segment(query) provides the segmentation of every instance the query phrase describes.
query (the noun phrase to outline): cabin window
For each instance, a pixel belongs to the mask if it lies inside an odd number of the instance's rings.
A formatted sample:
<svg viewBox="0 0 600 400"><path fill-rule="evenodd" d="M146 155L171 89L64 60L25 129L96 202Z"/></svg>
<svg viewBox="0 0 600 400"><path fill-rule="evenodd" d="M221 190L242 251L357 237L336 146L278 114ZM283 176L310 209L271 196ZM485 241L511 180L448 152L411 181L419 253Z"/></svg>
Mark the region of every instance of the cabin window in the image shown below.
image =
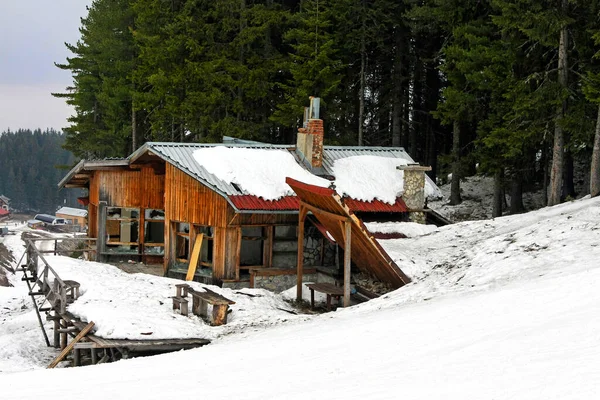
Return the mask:
<svg viewBox="0 0 600 400"><path fill-rule="evenodd" d="M178 262L188 263L189 259L190 247L190 236L189 223L177 222L175 224L175 257Z"/></svg>
<svg viewBox="0 0 600 400"><path fill-rule="evenodd" d="M164 210L154 209L146 209L144 212L144 254L149 255L164 255Z"/></svg>
<svg viewBox="0 0 600 400"><path fill-rule="evenodd" d="M263 227L242 227L241 231L242 237L240 255L240 269L246 269L255 268L263 266L263 246L265 238L263 235Z"/></svg>
<svg viewBox="0 0 600 400"><path fill-rule="evenodd" d="M134 253L138 254L139 225L139 209L135 208L107 207L106 232L107 237L106 248L108 252L123 253L129 254Z"/></svg>
<svg viewBox="0 0 600 400"><path fill-rule="evenodd" d="M212 274L211 270L213 266L213 254L214 232L214 228L210 226L194 225L195 233L195 241L193 245L195 246L196 241L202 240L199 257L198 268L202 274L204 272L207 273Z"/></svg>

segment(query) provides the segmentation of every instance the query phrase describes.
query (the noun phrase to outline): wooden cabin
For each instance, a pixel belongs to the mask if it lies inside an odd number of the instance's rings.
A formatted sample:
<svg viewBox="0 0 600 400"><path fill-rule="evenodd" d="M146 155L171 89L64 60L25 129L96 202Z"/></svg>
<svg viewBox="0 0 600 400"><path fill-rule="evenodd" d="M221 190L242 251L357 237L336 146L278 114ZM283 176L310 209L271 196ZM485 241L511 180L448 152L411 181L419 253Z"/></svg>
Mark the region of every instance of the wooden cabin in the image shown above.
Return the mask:
<svg viewBox="0 0 600 400"><path fill-rule="evenodd" d="M296 166L314 176L333 179L335 162L340 159L365 155L413 161L403 148L323 146L322 120L312 119L300 131L297 145L275 145L237 140L219 144L179 143L146 143L125 160L80 161L60 183L60 187L72 187L88 189L88 235L97 239L99 260L132 259L147 262L163 262L165 275L182 279L186 277L203 282L236 287L248 286L282 290L295 285L298 247L298 219L299 201L293 191L276 199L267 200L248 189L247 183L224 178L199 160L198 150L212 151L217 148L242 149L249 153L261 151L261 162L269 163L272 156L286 154ZM340 254L335 241L315 218L308 217L305 222L303 250L306 279L316 280L314 274L327 272L327 265L333 265L333 276ZM351 211L362 218L407 220L409 211L401 197L390 203L378 200L364 201L345 196L344 201ZM439 191L427 177L428 185Z"/></svg>

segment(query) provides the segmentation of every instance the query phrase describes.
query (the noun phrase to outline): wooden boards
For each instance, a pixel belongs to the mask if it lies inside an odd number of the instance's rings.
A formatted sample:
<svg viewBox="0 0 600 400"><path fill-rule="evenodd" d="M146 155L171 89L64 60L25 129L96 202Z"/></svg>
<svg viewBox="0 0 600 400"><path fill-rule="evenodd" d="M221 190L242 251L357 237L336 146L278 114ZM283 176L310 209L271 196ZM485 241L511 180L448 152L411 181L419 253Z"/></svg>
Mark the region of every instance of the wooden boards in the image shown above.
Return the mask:
<svg viewBox="0 0 600 400"><path fill-rule="evenodd" d="M372 238L362 223L345 205L339 195L333 190L303 183L287 177L286 183L295 191L301 202L300 212L310 210L328 233L342 247L348 246L348 251L352 262L361 270L372 275L382 282L387 282L393 288L398 288L410 282L410 278L403 272L383 249L376 240ZM346 241L350 236L352 240L351 246ZM301 266L298 267L298 275L302 273ZM299 222L301 225L304 218L299 218ZM298 287L301 283L298 278ZM299 290L297 296L301 295Z"/></svg>
<svg viewBox="0 0 600 400"><path fill-rule="evenodd" d="M199 261L200 255L204 234L201 233L196 236L194 243L193 249L190 260L186 277L186 281L192 281L198 265Z"/></svg>
<svg viewBox="0 0 600 400"><path fill-rule="evenodd" d="M73 348L77 342L78 342L89 333L94 326L94 322L90 321L80 332L61 352L46 368L51 369L57 366L59 362L63 360L66 356Z"/></svg>

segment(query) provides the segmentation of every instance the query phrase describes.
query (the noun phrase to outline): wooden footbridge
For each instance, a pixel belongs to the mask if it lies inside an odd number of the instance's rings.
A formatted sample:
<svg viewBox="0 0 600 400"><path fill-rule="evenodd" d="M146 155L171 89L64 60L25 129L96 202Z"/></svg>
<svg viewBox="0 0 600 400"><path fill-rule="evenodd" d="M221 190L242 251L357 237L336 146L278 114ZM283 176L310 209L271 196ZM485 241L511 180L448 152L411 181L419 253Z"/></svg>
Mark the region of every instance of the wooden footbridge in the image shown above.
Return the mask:
<svg viewBox="0 0 600 400"><path fill-rule="evenodd" d="M47 368L54 368L60 361L69 361L72 366L96 364L114 361L140 355L148 355L193 348L208 344L210 341L206 339L121 340L107 339L94 335L94 323L83 321L66 310L68 306L80 296L80 283L70 280L63 280L44 258L44 253L72 253L74 250L59 250L55 243L54 250L40 250L37 245L41 242L58 240L45 238L43 239L25 239L26 250L18 264L18 270L24 274L22 280L27 283L29 291L46 344L62 351ZM76 241L82 244L78 250L92 256L95 250L94 239L86 238L64 238L59 241ZM44 325L42 313L46 314L44 319L53 321L53 339L51 343Z"/></svg>

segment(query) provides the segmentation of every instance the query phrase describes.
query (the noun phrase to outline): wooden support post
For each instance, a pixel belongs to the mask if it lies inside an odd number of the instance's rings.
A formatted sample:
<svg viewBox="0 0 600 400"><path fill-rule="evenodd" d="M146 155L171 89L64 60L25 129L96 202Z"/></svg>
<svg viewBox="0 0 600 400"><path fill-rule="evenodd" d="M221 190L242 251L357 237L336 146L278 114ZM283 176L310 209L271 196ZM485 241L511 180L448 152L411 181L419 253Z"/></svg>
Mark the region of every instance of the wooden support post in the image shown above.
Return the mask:
<svg viewBox="0 0 600 400"><path fill-rule="evenodd" d="M61 350L66 348L67 346L67 339L68 335L67 335L66 331L62 331L61 333L60 331L60 346ZM68 326L66 322L67 321L61 320L60 324L61 326L61 330L64 329L66 329Z"/></svg>
<svg viewBox="0 0 600 400"><path fill-rule="evenodd" d="M208 306L207 302L197 296L193 296L193 298L192 313L199 316L204 317L208 316L207 315L207 306Z"/></svg>
<svg viewBox="0 0 600 400"><path fill-rule="evenodd" d="M105 252L106 236L106 225L107 209L106 211L107 203L104 201L100 201L98 205L97 230L97 235L98 235L96 243L97 246L96 251L96 259L99 263L105 261L104 250Z"/></svg>
<svg viewBox="0 0 600 400"><path fill-rule="evenodd" d="M345 225L345 231L344 238L345 242L344 249L344 302L343 300L344 307L350 306L350 291L351 269L351 229L352 225L350 220L346 220Z"/></svg>
<svg viewBox="0 0 600 400"><path fill-rule="evenodd" d="M236 228L237 232L236 252L235 255L235 272L236 280L240 280L240 272L241 256L242 234L242 230L241 226Z"/></svg>
<svg viewBox="0 0 600 400"><path fill-rule="evenodd" d="M212 325L216 326L220 326L225 324L227 323L228 305L222 305L218 304L220 305L213 305L212 316Z"/></svg>
<svg viewBox="0 0 600 400"><path fill-rule="evenodd" d="M264 229L264 234L265 238L263 248L263 264L265 268L272 268L272 254L274 231L274 226L266 226Z"/></svg>
<svg viewBox="0 0 600 400"><path fill-rule="evenodd" d="M91 348L90 350L91 354L91 361L92 365L98 364L97 363L98 361L97 356L97 352L95 348Z"/></svg>
<svg viewBox="0 0 600 400"><path fill-rule="evenodd" d="M80 350L76 348L74 348L73 351L73 366L76 367L80 365Z"/></svg>
<svg viewBox="0 0 600 400"><path fill-rule="evenodd" d="M304 224L306 215L308 211L306 207L301 203L299 211L298 241L297 266L297 301L302 301L303 277L303 263L304 243L303 245L304 237Z"/></svg>
<svg viewBox="0 0 600 400"><path fill-rule="evenodd" d="M60 336L59 332L60 326L60 320L58 317L57 313L55 312L54 322L53 343L54 348L59 348L60 346Z"/></svg>

